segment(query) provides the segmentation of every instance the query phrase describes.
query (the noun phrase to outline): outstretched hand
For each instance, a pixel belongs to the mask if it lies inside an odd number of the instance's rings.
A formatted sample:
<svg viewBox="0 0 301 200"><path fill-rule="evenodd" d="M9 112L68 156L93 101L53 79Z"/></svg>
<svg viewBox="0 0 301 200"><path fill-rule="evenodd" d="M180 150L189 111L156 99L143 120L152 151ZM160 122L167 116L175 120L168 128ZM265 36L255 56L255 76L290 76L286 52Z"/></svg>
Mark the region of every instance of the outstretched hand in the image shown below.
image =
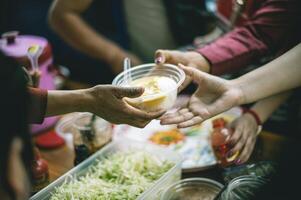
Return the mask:
<svg viewBox="0 0 301 200"><path fill-rule="evenodd" d="M194 68L184 66L180 64L179 66L184 70L186 74L192 78L192 80L198 84L198 88L191 98L187 106L181 109L174 113L167 114L161 117L161 124L178 124L178 128L183 128L195 125L200 123L207 119L208 119L231 108L232 107L237 105L242 97L242 94L239 87L232 85L230 81L210 75Z"/></svg>
<svg viewBox="0 0 301 200"><path fill-rule="evenodd" d="M118 87L107 85L100 85L94 87L90 89L90 97L91 101L89 111L96 114L110 122L117 124L128 124L133 126L142 128L146 126L151 120L159 117L164 114L165 111L149 112L143 111L133 107L127 103L122 99L125 97L130 98L134 98L140 96L144 91L144 89L139 87Z"/></svg>
<svg viewBox="0 0 301 200"><path fill-rule="evenodd" d="M155 54L155 63L160 66L161 65L166 63L168 64L172 64L177 65L181 63L181 64L198 69L205 72L209 72L210 70L209 71L210 66L207 60L200 54L194 51L184 52L172 50L157 50ZM189 85L191 81L191 78L186 76L184 83L179 87L179 91L181 91Z"/></svg>

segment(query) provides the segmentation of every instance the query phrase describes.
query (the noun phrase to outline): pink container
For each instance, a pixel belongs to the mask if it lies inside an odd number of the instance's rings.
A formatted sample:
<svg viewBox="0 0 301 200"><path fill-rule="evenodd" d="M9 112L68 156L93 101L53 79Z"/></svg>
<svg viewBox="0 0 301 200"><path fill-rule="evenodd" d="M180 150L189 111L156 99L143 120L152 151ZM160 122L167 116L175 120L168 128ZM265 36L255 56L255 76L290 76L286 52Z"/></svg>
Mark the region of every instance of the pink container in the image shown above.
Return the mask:
<svg viewBox="0 0 301 200"><path fill-rule="evenodd" d="M23 66L30 70L31 66L29 59L27 57L27 51L30 46L34 45L38 45L42 47L43 51L41 55L38 60L39 66L41 73L39 88L50 90L56 89L55 86L54 79L56 75L52 70L53 60L51 46L49 42L44 38L38 36L26 35L18 35L18 31L14 31L3 34L0 40L0 50L6 55L15 59ZM35 134L41 132L50 128L54 126L58 119L58 117L50 117L45 119L43 123L38 125L31 125L31 132Z"/></svg>

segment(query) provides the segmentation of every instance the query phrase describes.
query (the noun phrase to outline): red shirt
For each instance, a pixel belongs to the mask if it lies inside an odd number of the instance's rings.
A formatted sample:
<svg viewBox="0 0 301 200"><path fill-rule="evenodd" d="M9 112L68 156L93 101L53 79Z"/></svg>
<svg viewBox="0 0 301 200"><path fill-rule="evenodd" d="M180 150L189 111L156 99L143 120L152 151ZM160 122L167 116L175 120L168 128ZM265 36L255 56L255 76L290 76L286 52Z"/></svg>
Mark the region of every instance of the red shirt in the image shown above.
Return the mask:
<svg viewBox="0 0 301 200"><path fill-rule="evenodd" d="M211 73L217 75L235 71L267 55L280 55L300 42L301 31L300 30L301 22L300 18L301 12L300 0L246 0L247 3L246 7L237 23L237 26L231 31L215 41L197 50L201 54L208 60L211 65ZM232 7L233 0L219 0L218 3L218 15L225 20L229 18ZM224 7L220 6L222 2L225 6Z"/></svg>

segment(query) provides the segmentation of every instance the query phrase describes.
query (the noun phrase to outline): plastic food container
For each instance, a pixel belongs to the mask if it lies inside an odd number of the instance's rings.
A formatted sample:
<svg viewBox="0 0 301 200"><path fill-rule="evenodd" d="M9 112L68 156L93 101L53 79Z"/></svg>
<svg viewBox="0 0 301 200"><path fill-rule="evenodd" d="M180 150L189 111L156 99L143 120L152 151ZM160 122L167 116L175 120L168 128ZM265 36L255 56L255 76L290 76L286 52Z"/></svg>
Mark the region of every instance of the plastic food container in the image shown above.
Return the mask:
<svg viewBox="0 0 301 200"><path fill-rule="evenodd" d="M230 181L226 189L221 195L221 199L223 200L227 200L229 199L234 200L238 200L253 199L254 198L256 194L265 183L267 183L267 179L262 178L254 175L246 175L244 176L240 176Z"/></svg>
<svg viewBox="0 0 301 200"><path fill-rule="evenodd" d="M213 200L214 198L222 188L223 186L222 184L213 180L205 178L187 178L175 183L165 190L162 196L161 195L161 200L198 200L202 199L207 200Z"/></svg>
<svg viewBox="0 0 301 200"><path fill-rule="evenodd" d="M145 92L140 97L134 98L126 98L127 102L133 106L140 109L147 111L167 110L171 108L174 104L176 100L179 86L184 82L185 78L185 74L183 70L174 65L169 64L165 64L160 67L153 63L135 66L127 71L121 73L114 79L112 84L116 86L128 87L131 86L139 86L145 88ZM127 77L130 73L131 79L132 80L128 80Z"/></svg>
<svg viewBox="0 0 301 200"><path fill-rule="evenodd" d="M149 188L136 199L139 200L159 200L163 190L165 189L173 183L178 181L181 177L181 165L182 159L180 155L175 152L169 150L164 148L152 145L139 142L135 142L131 140L122 140L117 140L109 144L72 169L65 174L61 177L39 192L30 198L30 200L47 200L51 198L51 193L55 191L55 188L61 185L66 181L70 180L73 178L82 176L88 171L89 167L96 163L98 159L99 160L113 153L121 151L125 151L131 149L135 149L150 152L154 155L163 160L167 160L176 164Z"/></svg>
<svg viewBox="0 0 301 200"><path fill-rule="evenodd" d="M73 140L78 136L84 131L89 131L91 127L86 127L85 125L89 124L91 119L92 115L91 113L73 113L59 121L59 122L55 128L55 129L58 134L59 135L64 138L68 146L71 148L73 147ZM100 147L104 145L110 141L112 136L112 125L108 122L100 117L96 117L94 125L95 131L95 139L93 142L96 146Z"/></svg>

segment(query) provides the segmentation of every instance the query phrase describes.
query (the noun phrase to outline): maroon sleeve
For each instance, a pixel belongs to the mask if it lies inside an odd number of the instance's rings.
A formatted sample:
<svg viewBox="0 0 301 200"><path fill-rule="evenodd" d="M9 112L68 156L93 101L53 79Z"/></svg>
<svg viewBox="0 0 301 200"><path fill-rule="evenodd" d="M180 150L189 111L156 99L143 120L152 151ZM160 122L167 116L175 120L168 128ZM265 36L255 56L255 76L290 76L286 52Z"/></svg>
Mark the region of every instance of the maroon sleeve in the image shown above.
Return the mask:
<svg viewBox="0 0 301 200"><path fill-rule="evenodd" d="M47 101L47 94L48 94L47 90L40 89L30 87L28 88L30 96L31 103L30 101L29 114L29 122L32 123L42 123L44 119L46 111Z"/></svg>
<svg viewBox="0 0 301 200"><path fill-rule="evenodd" d="M298 43L300 31L300 0L266 0L261 6L247 22L243 26L238 27L212 43L196 51L201 54L208 60L211 65L211 73L217 75L231 72L243 67L244 67L257 59L270 54L279 54L284 52Z"/></svg>

